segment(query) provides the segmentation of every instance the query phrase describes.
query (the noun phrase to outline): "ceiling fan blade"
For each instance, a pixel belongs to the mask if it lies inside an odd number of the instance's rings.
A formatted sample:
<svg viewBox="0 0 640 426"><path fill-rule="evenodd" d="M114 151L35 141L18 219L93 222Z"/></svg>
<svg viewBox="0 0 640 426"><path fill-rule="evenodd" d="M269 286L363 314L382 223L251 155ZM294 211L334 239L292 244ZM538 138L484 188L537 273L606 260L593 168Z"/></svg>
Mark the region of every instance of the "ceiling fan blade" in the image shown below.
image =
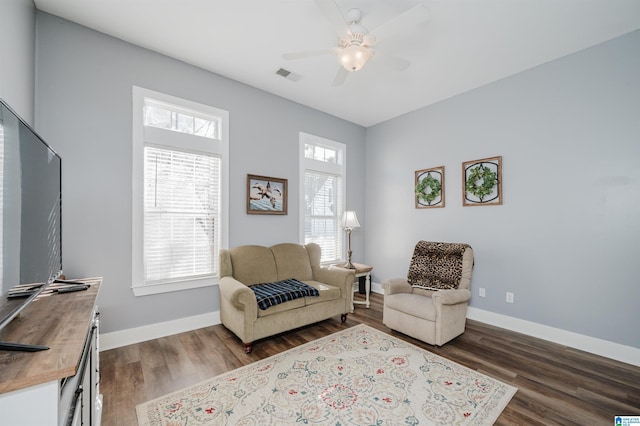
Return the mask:
<svg viewBox="0 0 640 426"><path fill-rule="evenodd" d="M389 55L376 51L375 58L376 62L380 62L383 65L393 69L400 72L406 70L411 64L411 62L403 58L397 56Z"/></svg>
<svg viewBox="0 0 640 426"><path fill-rule="evenodd" d="M350 32L348 24L344 17L340 8L334 0L314 0L317 6L334 28L340 38L343 38L351 33Z"/></svg>
<svg viewBox="0 0 640 426"><path fill-rule="evenodd" d="M422 4L418 4L400 15L383 24L366 34L371 44L376 43L388 37L393 36L405 30L428 20L429 17L427 8Z"/></svg>
<svg viewBox="0 0 640 426"><path fill-rule="evenodd" d="M333 81L332 86L341 86L345 81L349 73L346 69L341 66L340 66L336 75Z"/></svg>
<svg viewBox="0 0 640 426"><path fill-rule="evenodd" d="M282 58L285 60L294 60L320 56L331 54L335 54L337 49L335 48L330 48L328 49L324 49L307 51L286 53L282 54Z"/></svg>

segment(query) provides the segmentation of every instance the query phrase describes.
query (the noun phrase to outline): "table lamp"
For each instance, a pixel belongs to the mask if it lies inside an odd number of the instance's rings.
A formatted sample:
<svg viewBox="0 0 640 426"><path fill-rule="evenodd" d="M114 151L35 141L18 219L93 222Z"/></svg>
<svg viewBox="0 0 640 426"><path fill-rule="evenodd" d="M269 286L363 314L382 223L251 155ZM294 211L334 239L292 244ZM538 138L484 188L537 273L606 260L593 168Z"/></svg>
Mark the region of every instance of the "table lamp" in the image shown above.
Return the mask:
<svg viewBox="0 0 640 426"><path fill-rule="evenodd" d="M347 262L344 266L344 268L351 269L356 269L351 260L352 259L351 240L351 233L353 229L360 227L355 211L344 211L342 219L342 225L347 233L348 237L347 258Z"/></svg>

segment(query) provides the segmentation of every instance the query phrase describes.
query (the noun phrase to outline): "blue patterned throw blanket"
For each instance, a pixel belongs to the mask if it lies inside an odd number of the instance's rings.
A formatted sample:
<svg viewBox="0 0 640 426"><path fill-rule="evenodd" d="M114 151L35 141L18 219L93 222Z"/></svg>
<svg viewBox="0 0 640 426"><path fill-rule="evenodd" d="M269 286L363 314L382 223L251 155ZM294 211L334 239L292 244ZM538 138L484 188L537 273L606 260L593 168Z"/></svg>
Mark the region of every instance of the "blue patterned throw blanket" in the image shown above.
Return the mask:
<svg viewBox="0 0 640 426"><path fill-rule="evenodd" d="M319 296L319 291L315 288L309 285L295 279L287 279L277 282L253 285L249 287L255 293L258 305L260 309L265 310L272 306L299 298L310 296Z"/></svg>

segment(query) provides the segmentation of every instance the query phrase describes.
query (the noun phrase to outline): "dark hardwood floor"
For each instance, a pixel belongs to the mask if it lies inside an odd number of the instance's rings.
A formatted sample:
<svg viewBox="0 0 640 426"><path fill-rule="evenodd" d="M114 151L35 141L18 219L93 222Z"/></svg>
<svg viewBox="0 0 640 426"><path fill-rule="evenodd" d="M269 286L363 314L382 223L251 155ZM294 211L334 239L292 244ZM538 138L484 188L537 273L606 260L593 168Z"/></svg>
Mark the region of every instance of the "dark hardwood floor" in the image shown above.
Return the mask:
<svg viewBox="0 0 640 426"><path fill-rule="evenodd" d="M392 332L382 324L382 295L372 294L370 310L359 305L343 325L338 317L257 342L251 355L245 354L240 341L222 325L218 325L102 352L100 360L102 373L100 387L104 400L102 421L104 425L137 425L136 405L334 332L363 323L386 332L461 364L517 387L518 391L499 418L497 425L614 425L614 415L640 415L640 368L506 330L469 320L464 334L440 348L431 346L396 332Z"/></svg>

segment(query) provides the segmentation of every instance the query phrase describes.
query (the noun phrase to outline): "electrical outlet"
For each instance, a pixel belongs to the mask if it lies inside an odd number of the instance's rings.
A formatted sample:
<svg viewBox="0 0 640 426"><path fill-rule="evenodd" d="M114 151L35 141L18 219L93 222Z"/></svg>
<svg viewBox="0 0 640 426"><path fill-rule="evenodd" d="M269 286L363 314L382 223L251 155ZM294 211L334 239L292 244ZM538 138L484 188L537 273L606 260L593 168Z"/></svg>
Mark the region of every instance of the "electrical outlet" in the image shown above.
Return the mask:
<svg viewBox="0 0 640 426"><path fill-rule="evenodd" d="M485 288L481 288L483 287L479 288L479 297L484 297L482 298L486 297L486 293Z"/></svg>
<svg viewBox="0 0 640 426"><path fill-rule="evenodd" d="M510 292L506 292L506 302L509 303L514 303L514 293Z"/></svg>

